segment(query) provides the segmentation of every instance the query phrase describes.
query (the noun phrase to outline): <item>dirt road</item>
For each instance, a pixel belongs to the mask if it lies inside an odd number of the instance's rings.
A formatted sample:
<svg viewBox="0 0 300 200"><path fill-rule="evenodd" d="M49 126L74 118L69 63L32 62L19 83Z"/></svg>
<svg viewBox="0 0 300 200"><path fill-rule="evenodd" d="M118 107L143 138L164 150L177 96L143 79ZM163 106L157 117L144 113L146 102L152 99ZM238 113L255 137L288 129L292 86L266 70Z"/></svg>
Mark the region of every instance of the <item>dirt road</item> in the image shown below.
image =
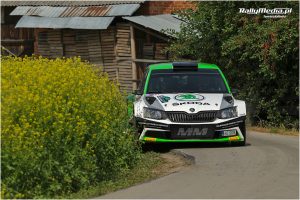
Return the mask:
<svg viewBox="0 0 300 200"><path fill-rule="evenodd" d="M185 145L175 146L178 150L195 157L195 164L178 172L149 182L102 196L99 198L146 198L150 199L155 198L227 198L232 199L237 198L241 199L246 198L250 199L261 198L275 199L280 198L288 199L295 198L299 199L299 141L298 137L292 136L284 136L264 133L248 132L248 145L244 147L235 147L215 145L205 145L201 144L193 145Z"/></svg>

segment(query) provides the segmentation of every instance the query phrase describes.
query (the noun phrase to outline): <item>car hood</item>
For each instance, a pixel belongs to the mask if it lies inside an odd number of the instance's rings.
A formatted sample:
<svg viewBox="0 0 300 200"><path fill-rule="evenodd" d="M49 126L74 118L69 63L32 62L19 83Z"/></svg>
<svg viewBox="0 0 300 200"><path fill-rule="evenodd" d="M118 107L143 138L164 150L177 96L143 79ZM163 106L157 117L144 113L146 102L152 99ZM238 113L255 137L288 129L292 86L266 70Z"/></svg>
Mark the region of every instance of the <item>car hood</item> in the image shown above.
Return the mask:
<svg viewBox="0 0 300 200"><path fill-rule="evenodd" d="M218 110L233 106L233 102L234 100L230 94L222 94L200 93L178 93L176 94L147 94L144 96L144 100L147 106L150 108L167 111L183 111L189 113L196 113L201 111L212 110Z"/></svg>

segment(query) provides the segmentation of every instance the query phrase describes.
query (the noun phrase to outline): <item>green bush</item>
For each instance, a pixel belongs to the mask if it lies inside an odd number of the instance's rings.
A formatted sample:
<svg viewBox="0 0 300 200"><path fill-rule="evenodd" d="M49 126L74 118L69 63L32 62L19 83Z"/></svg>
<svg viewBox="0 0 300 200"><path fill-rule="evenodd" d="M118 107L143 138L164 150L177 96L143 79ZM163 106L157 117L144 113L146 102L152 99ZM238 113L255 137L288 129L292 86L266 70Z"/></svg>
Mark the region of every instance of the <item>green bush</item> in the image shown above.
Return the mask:
<svg viewBox="0 0 300 200"><path fill-rule="evenodd" d="M1 134L2 144L1 152L2 156L1 177L1 198L39 198L71 193L106 180L111 180L135 165L140 156L140 151L135 142L128 124L127 106L126 101L114 83L109 80L106 74L94 70L88 63L82 62L77 58L48 60L50 59L28 57L24 58L2 57L2 93L1 97L2 103L2 130Z"/></svg>
<svg viewBox="0 0 300 200"><path fill-rule="evenodd" d="M266 2L251 1L243 2L199 2L195 11L185 11L179 14L187 23L183 25L179 33L173 33L176 38L168 50L175 59L183 57L209 63L214 63L220 66L226 75L232 88L240 89L237 97L246 101L248 108L248 115L254 123L267 124L274 126L278 126L282 124L286 127L299 129L299 118L298 114L299 108L299 2L286 1ZM239 8L265 8L269 9L278 8L291 8L293 12L282 18L264 18L264 14L250 15L243 13L239 13Z"/></svg>

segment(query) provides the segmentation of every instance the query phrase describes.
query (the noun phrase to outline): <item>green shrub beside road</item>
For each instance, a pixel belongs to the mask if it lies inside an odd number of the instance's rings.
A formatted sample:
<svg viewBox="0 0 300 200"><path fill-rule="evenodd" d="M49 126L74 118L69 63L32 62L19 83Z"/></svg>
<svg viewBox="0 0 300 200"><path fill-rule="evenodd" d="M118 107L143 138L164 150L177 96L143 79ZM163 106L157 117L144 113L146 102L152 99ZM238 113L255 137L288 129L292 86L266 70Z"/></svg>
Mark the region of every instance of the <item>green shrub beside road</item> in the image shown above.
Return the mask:
<svg viewBox="0 0 300 200"><path fill-rule="evenodd" d="M2 113L1 152L2 156L1 173L1 198L36 198L51 197L76 192L89 186L98 184L102 181L113 180L125 171L132 168L140 158L140 151L135 143L129 128L126 102L116 85L109 80L106 74L99 75L86 63L82 62L78 59L59 59L51 60L43 58L24 58L2 57L2 86L1 105Z"/></svg>

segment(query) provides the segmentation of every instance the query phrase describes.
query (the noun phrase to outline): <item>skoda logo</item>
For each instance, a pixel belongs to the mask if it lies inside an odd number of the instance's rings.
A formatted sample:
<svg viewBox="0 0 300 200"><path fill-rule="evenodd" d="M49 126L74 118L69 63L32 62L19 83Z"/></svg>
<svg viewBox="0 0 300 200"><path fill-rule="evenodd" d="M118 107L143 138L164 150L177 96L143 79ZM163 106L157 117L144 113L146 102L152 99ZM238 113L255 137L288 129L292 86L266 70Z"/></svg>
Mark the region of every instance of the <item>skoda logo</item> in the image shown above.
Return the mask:
<svg viewBox="0 0 300 200"><path fill-rule="evenodd" d="M188 109L192 112L194 112L196 110L193 108Z"/></svg>
<svg viewBox="0 0 300 200"><path fill-rule="evenodd" d="M176 100L183 101L200 101L204 99L204 96L197 94L178 94L180 95L176 95L175 98Z"/></svg>

